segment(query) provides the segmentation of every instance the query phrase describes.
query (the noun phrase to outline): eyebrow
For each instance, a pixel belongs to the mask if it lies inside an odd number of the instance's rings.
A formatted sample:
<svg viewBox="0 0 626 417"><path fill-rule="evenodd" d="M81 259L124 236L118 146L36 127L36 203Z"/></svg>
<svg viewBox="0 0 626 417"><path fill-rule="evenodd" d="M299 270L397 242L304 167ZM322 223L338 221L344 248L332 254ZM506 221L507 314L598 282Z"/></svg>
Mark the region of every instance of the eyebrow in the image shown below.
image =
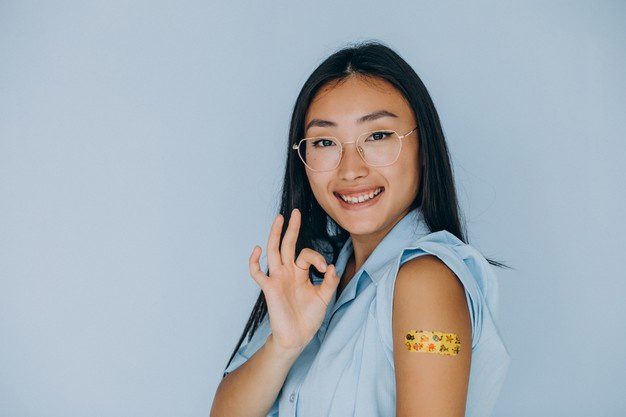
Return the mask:
<svg viewBox="0 0 626 417"><path fill-rule="evenodd" d="M361 117L356 120L357 124L361 124L367 122L376 120L383 117L391 117L398 118L397 115L389 111L383 109L365 115ZM306 132L312 127L316 126L321 127L335 127L338 125L331 121L320 119L313 119L306 125L305 132Z"/></svg>

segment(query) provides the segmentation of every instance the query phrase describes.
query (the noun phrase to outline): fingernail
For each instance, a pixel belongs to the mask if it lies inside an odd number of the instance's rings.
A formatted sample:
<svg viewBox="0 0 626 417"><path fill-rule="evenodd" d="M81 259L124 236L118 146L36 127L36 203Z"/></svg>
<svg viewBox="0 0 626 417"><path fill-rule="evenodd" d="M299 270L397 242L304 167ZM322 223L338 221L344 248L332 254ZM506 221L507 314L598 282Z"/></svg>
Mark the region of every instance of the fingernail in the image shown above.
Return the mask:
<svg viewBox="0 0 626 417"><path fill-rule="evenodd" d="M326 264L324 263L322 263L318 266L320 266L320 271L325 272L326 272L327 268Z"/></svg>

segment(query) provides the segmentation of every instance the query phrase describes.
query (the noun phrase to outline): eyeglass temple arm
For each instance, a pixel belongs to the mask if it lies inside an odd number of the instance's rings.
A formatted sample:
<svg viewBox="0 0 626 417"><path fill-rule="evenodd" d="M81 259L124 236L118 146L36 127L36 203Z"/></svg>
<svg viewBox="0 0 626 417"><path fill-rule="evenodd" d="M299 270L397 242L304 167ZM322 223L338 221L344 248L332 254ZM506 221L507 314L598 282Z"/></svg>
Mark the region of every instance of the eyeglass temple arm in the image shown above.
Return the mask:
<svg viewBox="0 0 626 417"><path fill-rule="evenodd" d="M401 136L398 137L401 139L402 139L407 136L409 135L419 127L417 125L416 127L412 129L412 130L405 134Z"/></svg>

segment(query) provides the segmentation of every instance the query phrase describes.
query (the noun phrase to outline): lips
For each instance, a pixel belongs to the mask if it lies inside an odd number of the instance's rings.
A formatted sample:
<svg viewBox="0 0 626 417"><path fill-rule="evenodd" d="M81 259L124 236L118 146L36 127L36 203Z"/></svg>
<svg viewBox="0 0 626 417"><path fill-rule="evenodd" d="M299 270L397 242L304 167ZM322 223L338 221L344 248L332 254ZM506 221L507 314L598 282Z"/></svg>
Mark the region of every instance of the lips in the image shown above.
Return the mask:
<svg viewBox="0 0 626 417"><path fill-rule="evenodd" d="M360 202L354 203L350 203L345 201L337 192L333 192L333 193L343 208L349 210L357 210L361 209L366 208L375 204L380 200L381 196L385 191L384 187L377 187L381 189L379 193L372 198L359 203ZM361 190L360 195L364 194Z"/></svg>
<svg viewBox="0 0 626 417"><path fill-rule="evenodd" d="M335 195L341 197L345 201L351 203L364 202L360 200L366 200L370 199L374 197L383 191L383 187L378 187L374 190L365 192L361 192L349 195L339 194L341 193L335 193Z"/></svg>
<svg viewBox="0 0 626 417"><path fill-rule="evenodd" d="M348 188L340 189L334 191L334 193L341 194L348 197L363 194L368 194L374 191L379 188L385 189L384 187L377 185L371 186L364 186Z"/></svg>

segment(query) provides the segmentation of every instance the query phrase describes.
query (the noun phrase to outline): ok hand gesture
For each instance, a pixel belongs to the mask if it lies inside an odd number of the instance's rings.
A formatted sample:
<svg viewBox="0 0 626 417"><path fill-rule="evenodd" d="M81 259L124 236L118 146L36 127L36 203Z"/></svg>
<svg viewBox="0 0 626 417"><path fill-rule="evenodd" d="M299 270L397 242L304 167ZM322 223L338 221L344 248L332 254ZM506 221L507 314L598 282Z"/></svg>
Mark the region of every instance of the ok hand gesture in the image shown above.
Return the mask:
<svg viewBox="0 0 626 417"><path fill-rule="evenodd" d="M279 250L280 236L284 219L279 213L272 226L267 246L269 273L269 277L261 271L259 261L262 248L255 246L249 260L250 274L264 293L267 305L273 342L282 348L288 350L303 350L316 333L324 319L327 307L340 281L336 273L334 265L327 266L324 256L310 248L304 248L295 260L295 249L301 222L301 212L297 209L293 209L288 227ZM309 268L313 265L319 271L324 273L323 283L319 285L312 284L309 279Z"/></svg>

